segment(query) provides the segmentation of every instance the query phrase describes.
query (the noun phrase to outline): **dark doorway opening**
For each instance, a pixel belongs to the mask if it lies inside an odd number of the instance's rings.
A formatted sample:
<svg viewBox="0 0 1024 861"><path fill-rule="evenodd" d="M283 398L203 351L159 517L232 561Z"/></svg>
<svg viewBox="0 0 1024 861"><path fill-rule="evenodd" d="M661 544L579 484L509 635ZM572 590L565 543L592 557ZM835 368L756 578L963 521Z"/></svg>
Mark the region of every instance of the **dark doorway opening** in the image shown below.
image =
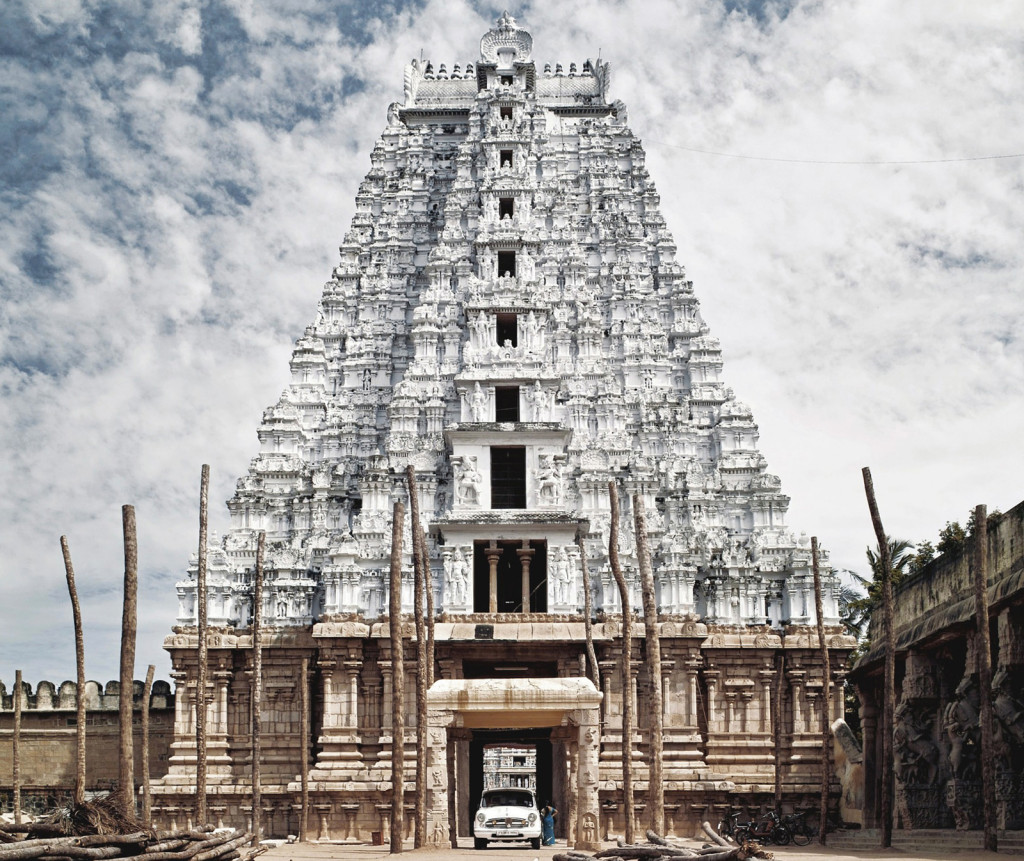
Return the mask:
<svg viewBox="0 0 1024 861"><path fill-rule="evenodd" d="M499 198L499 218L503 219L507 217L512 218L514 214L514 198L508 197L510 198Z"/></svg>
<svg viewBox="0 0 1024 861"><path fill-rule="evenodd" d="M513 161L513 151L510 149L501 149L499 158L501 167L503 168L507 167L511 169Z"/></svg>
<svg viewBox="0 0 1024 861"><path fill-rule="evenodd" d="M498 251L498 273L499 277L507 276L516 277L516 251Z"/></svg>
<svg viewBox="0 0 1024 861"><path fill-rule="evenodd" d="M495 390L495 420L499 422L520 422L520 390L518 386L497 386Z"/></svg>
<svg viewBox="0 0 1024 861"><path fill-rule="evenodd" d="M491 470L491 509L526 509L526 447L492 446L490 450Z"/></svg>
<svg viewBox="0 0 1024 861"><path fill-rule="evenodd" d="M518 315L514 313L499 313L495 315L496 319L496 341L499 346L505 346L507 341L512 347L516 347L518 343Z"/></svg>
<svg viewBox="0 0 1024 861"><path fill-rule="evenodd" d="M522 591L522 566L520 556L516 551L522 547L522 542L498 542L498 547L501 551L497 567L497 613L512 613L523 612ZM535 552L531 558L529 583L530 591L528 612L547 613L547 579L546 540L529 541L529 547ZM489 564L485 551L489 545L489 541L476 541L474 545L474 613L489 613L490 580Z"/></svg>
<svg viewBox="0 0 1024 861"><path fill-rule="evenodd" d="M484 747L491 745L533 745L536 750L536 792L538 808L552 800L553 780L553 764L551 736L551 728L473 730L470 745L468 812L469 822L473 822L484 786Z"/></svg>

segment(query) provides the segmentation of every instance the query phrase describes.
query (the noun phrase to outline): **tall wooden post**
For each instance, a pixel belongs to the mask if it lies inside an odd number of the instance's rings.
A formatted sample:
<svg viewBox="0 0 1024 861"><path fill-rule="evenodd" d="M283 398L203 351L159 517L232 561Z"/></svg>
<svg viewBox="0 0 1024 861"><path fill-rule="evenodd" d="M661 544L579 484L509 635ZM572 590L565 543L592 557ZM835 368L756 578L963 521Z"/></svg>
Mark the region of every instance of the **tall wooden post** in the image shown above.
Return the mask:
<svg viewBox="0 0 1024 861"><path fill-rule="evenodd" d="M654 579L650 554L643 498L641 493L634 493L632 497L637 556L642 586L642 597L645 621L646 665L650 691L650 734L648 807L650 828L660 835L665 833L664 791L663 778L663 736L664 714L662 682L662 666Z"/></svg>
<svg viewBox="0 0 1024 861"><path fill-rule="evenodd" d="M15 824L21 824L21 789L20 756L21 715L22 709L23 685L22 672L19 668L15 673L15 683L13 700L14 716L12 743L13 796L14 816Z"/></svg>
<svg viewBox="0 0 1024 861"><path fill-rule="evenodd" d="M262 836L261 783L261 763L262 637L263 585L263 569L265 549L265 532L261 530L258 534L253 589L252 624L253 672L251 682L252 746L252 819L253 845L258 847Z"/></svg>
<svg viewBox="0 0 1024 861"><path fill-rule="evenodd" d="M772 708L772 720L774 755L774 793L773 798L775 811L781 810L782 798L782 724L783 709L782 705L784 685L785 661L785 652L780 650L776 655L776 672Z"/></svg>
<svg viewBox="0 0 1024 861"><path fill-rule="evenodd" d="M820 773L821 777L819 840L821 845L826 845L828 804L831 775L830 761L831 745L831 724L830 720L831 706L830 687L831 677L829 653L824 631L823 604L819 560L819 549L817 537L811 537L812 566L815 596L816 619L822 670L822 690L820 724L822 740Z"/></svg>
<svg viewBox="0 0 1024 861"><path fill-rule="evenodd" d="M402 852L404 815L404 653L401 602L401 576L402 572L404 504L398 500L394 505L392 539L390 562L389 629L392 663L392 807L390 817L390 850L392 854Z"/></svg>
<svg viewBox="0 0 1024 861"><path fill-rule="evenodd" d="M198 617L197 622L198 646L198 661L195 703L196 757L196 777L195 824L199 826L205 825L208 819L206 791L207 787L207 747L206 740L208 649L207 640L207 531L208 497L210 466L203 463L201 471L199 546L198 551L197 596Z"/></svg>
<svg viewBox="0 0 1024 861"><path fill-rule="evenodd" d="M142 738L141 763L142 775L142 816L143 824L148 828L152 828L152 804L149 753L150 719L150 705L155 669L155 665L148 665L141 706L140 727Z"/></svg>
<svg viewBox="0 0 1024 861"><path fill-rule="evenodd" d="M881 778L880 845L884 848L891 848L893 816L893 740L895 696L894 672L895 664L895 640L893 626L892 567L888 538L883 527L875 497L870 469L865 466L862 470L864 486L877 543L882 590L882 612L884 655L884 676L882 714L882 761Z"/></svg>
<svg viewBox="0 0 1024 861"><path fill-rule="evenodd" d="M310 725L309 678L309 657L303 657L301 663L299 684L300 720L300 800L301 806L300 813L299 836L300 843L308 841L309 781L309 747Z"/></svg>
<svg viewBox="0 0 1024 861"><path fill-rule="evenodd" d="M987 536L987 508L984 504L975 507L974 550L976 631L975 657L980 697L980 715L981 745L980 758L982 769L982 796L984 815L984 848L993 852L997 851L998 843L997 836L993 725L991 643L989 622Z"/></svg>
<svg viewBox="0 0 1024 861"><path fill-rule="evenodd" d="M60 540L66 571L66 577L72 608L75 640L77 681L76 698L76 778L74 796L74 804L79 805L84 804L86 777L86 714L84 692L86 681L84 663L84 641L82 620L73 567L67 537L61 535Z"/></svg>
<svg viewBox="0 0 1024 861"><path fill-rule="evenodd" d="M123 505L122 510L124 545L124 587L120 665L119 710L119 784L124 814L128 819L134 819L136 814L134 775L133 714L133 683L137 625L137 540L135 511L132 505Z"/></svg>
<svg viewBox="0 0 1024 861"><path fill-rule="evenodd" d="M577 534L576 539L580 552L581 570L584 595L584 622L586 645L589 667L588 675L597 690L601 691L600 672L593 640L592 604L593 600L584 538L581 534Z"/></svg>
<svg viewBox="0 0 1024 861"><path fill-rule="evenodd" d="M611 513L609 536L609 559L611 570L619 591L622 608L622 657L621 661L622 693L622 748L623 788L626 843L633 843L635 828L635 804L633 792L632 758L633 716L631 653L632 615L628 586L622 573L618 554L619 508L617 489L615 481L609 481L608 485Z"/></svg>
<svg viewBox="0 0 1024 861"><path fill-rule="evenodd" d="M416 692L416 732L417 742L416 751L414 848L421 848L426 843L427 751L428 738L427 729L427 684L426 665L427 659L424 586L425 582L422 548L423 538L419 520L418 496L414 465L408 464L406 472L411 521L412 551L414 574L414 609L417 657Z"/></svg>

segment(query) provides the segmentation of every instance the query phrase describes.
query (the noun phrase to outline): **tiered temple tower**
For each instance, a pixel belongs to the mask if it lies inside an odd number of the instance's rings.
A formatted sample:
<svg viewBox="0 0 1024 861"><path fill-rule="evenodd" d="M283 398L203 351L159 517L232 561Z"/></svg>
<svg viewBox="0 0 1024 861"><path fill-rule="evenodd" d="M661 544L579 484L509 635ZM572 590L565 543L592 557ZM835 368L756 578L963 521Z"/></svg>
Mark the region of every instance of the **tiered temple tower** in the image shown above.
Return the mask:
<svg viewBox="0 0 1024 861"><path fill-rule="evenodd" d="M427 527L437 625L437 676L444 684L519 687L522 678L583 682L581 547L591 571L602 690L573 710L559 688L523 724L482 705L470 718L436 700L450 719L438 730L455 759L458 831L468 836L468 813L479 793L477 750L485 741L543 737L537 782L557 800L579 792L579 821L561 824L578 843L621 829L620 601L608 564L609 482L616 481L624 506L620 549L634 607L642 605L629 498L644 497L661 617L663 650L668 806L674 830L689 830L704 805L738 792L757 802L773 788L773 698L783 698L783 767L790 795L815 792L819 694L810 545L786 526L787 498L761 455L752 413L721 380L722 356L682 267L622 101L610 101L607 62L535 65L531 37L506 13L483 38L477 62L451 65L412 62L405 71L404 104L391 104L332 277L291 361L292 381L259 426L260 451L229 503L231 531L210 553L211 690L211 787L227 820L249 814L236 789L248 773L250 617L257 532L267 533L264 618L276 628L267 649L266 713L276 740L265 767L268 830L292 826L300 750L310 748L322 837L364 839L383 826L390 795L390 644L386 622L392 504L405 495L405 465L414 464ZM179 586L179 627L167 643L177 672L179 737L162 793L168 810L183 809L194 765L195 563ZM315 738L298 737L296 669L303 654L311 658ZM836 625L835 578L825 565L825 622ZM642 704L651 682L638 662L632 695ZM835 635L834 680L852 642ZM402 595L406 613L414 609L410 560ZM641 771L647 729L642 721L635 743ZM437 815L431 833L442 842L448 831Z"/></svg>

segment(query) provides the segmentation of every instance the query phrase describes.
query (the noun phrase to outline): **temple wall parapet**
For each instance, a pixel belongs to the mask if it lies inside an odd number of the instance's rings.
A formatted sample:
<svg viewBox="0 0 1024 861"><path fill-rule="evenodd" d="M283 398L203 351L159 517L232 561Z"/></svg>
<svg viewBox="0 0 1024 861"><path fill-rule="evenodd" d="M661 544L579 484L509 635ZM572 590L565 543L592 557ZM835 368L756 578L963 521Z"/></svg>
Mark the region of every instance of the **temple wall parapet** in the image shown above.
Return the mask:
<svg viewBox="0 0 1024 861"><path fill-rule="evenodd" d="M33 691L30 683L22 682L23 687L21 707L23 711L76 710L77 682L65 681L57 685L47 680L41 680ZM84 698L87 711L118 711L120 700L120 682L112 680L107 682L105 686L94 680L86 681ZM163 709L174 708L174 695L168 681L156 680L153 684L150 700L150 709ZM14 687L8 688L4 681L0 679L0 712L14 712ZM141 707L145 683L136 679L133 683L133 703L136 708Z"/></svg>

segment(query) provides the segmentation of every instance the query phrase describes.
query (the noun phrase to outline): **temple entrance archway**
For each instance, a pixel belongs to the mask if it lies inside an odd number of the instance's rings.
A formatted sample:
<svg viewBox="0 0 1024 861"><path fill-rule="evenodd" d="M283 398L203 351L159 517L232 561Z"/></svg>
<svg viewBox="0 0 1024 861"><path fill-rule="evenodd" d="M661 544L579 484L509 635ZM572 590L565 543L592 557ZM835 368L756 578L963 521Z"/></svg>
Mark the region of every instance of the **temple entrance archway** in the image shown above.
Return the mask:
<svg viewBox="0 0 1024 861"><path fill-rule="evenodd" d="M598 797L599 709L602 696L589 680L581 678L442 679L428 690L428 842L437 846L451 845L450 822L459 836L469 836L469 823L483 788L483 751L487 744L503 741L535 743L537 755L537 789L539 804L552 800L560 810L559 831L575 847L592 849L598 847L599 813Z"/></svg>

